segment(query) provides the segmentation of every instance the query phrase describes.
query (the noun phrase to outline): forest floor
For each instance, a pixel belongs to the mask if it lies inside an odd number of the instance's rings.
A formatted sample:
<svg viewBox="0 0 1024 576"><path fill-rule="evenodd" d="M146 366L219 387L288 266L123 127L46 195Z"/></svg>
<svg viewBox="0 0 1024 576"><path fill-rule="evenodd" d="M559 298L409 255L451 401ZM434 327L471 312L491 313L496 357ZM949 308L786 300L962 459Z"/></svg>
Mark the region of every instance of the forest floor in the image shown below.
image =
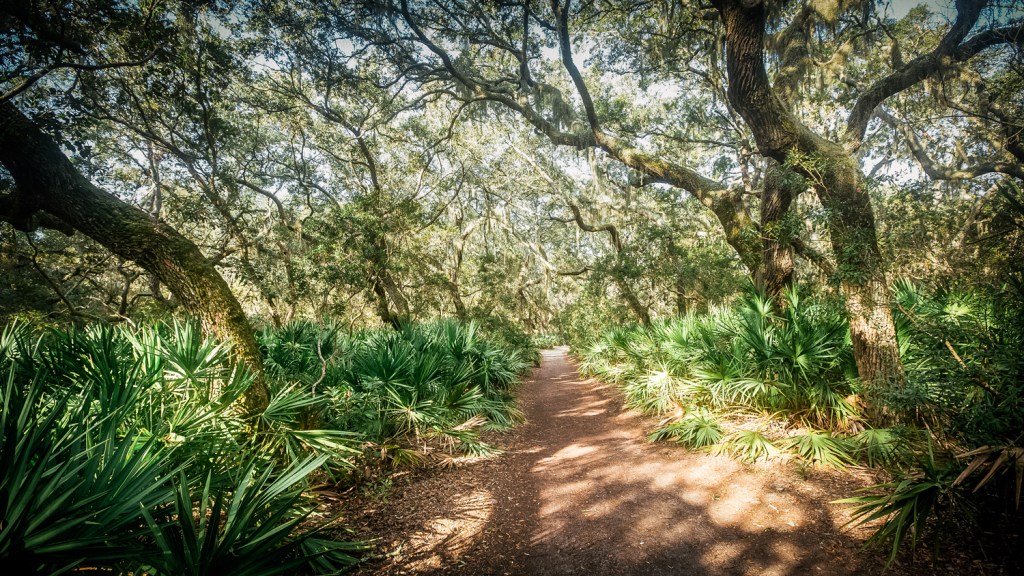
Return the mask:
<svg viewBox="0 0 1024 576"><path fill-rule="evenodd" d="M782 461L745 465L729 458L690 451L669 442L651 443L645 439L657 422L622 406L622 396L613 386L580 377L563 349L544 351L542 363L519 393L528 423L489 439L505 450L500 456L396 476L390 485L350 493L335 504L353 538L371 541L375 550L356 573L361 576L391 574L520 575L748 574L753 575L812 574L881 574L885 557L861 550L868 530L842 528L849 518L843 507L830 502L878 480L865 470L800 471ZM886 575L996 573L967 558L932 566L927 553L920 553L917 563L896 563Z"/></svg>

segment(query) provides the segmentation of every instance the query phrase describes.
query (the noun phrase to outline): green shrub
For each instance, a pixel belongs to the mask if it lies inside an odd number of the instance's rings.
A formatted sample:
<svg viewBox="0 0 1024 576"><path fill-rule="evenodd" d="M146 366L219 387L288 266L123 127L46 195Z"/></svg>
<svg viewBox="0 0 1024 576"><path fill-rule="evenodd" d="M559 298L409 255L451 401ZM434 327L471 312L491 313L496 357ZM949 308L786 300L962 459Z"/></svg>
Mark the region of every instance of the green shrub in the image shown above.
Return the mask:
<svg viewBox="0 0 1024 576"><path fill-rule="evenodd" d="M741 408L780 414L810 426L840 430L855 428L861 416L847 398L855 392L855 368L844 318L830 309L798 297L796 291L788 291L781 312L765 297L753 291L740 299L732 310L717 309L703 316L691 315L647 328L629 327L612 329L581 353L581 370L623 386L631 405L661 413L673 404L687 403L710 409Z"/></svg>
<svg viewBox="0 0 1024 576"><path fill-rule="evenodd" d="M886 544L895 555L903 544L916 546L932 523L941 528L936 511L957 503L974 502L976 506L959 506L962 513L973 509L972 518L1012 524L1017 518L1024 466L1024 448L1020 444L1024 415L1024 289L1012 283L993 291L947 287L928 291L904 280L894 285L897 336L908 379L907 385L869 398L900 424L896 427L872 429L852 401L860 392L845 318L832 304L799 297L795 290L787 291L777 303L753 291L738 299L732 307L660 322L651 327L619 326L577 347L581 372L619 385L629 405L657 415L681 407L687 416L656 429L651 439L673 439L693 448L709 447L749 462L784 451L804 465L838 467L859 463L885 468L895 480L871 488L867 495L844 501L853 505L857 522L883 521L869 544ZM743 415L776 421L769 433L730 426L729 417Z"/></svg>
<svg viewBox="0 0 1024 576"><path fill-rule="evenodd" d="M274 576L307 567L324 567L318 561L330 560L328 566L332 571L355 562L348 552L359 550L360 546L349 543L331 542L320 539L310 543L316 532L307 532L297 539L294 535L312 510L303 498L304 479L315 469L323 465L325 457L296 461L287 469L279 471L254 461L243 468L237 483L229 489L218 487L211 472L194 490L190 486L195 482L180 472L174 482L175 496L173 503L154 512L143 510L147 525L159 554L152 554L145 568L158 574L189 575L222 574L261 576Z"/></svg>
<svg viewBox="0 0 1024 576"><path fill-rule="evenodd" d="M306 413L298 420L319 422L315 438L344 444L347 433L372 446L365 454L382 454L396 462L422 463L429 451L460 452L477 455L490 452L490 447L478 440L481 430L507 428L522 420L522 414L515 405L515 386L528 365L518 349L486 338L475 322L460 323L451 319L428 323L403 325L400 330L382 329L345 334L332 325L293 324L280 330L266 329L260 336L276 379L289 383L286 406L290 413ZM504 341L530 339L506 328ZM307 450L310 431L301 431L302 449ZM295 438L294 422L286 422L285 430ZM272 400L269 412L276 412L277 403ZM326 429L336 431L332 437Z"/></svg>
<svg viewBox="0 0 1024 576"><path fill-rule="evenodd" d="M684 418L654 431L648 438L652 441L658 441L668 439L673 439L677 442L692 449L708 448L719 443L723 437L723 431L721 426L710 412L698 412L689 414Z"/></svg>
<svg viewBox="0 0 1024 576"><path fill-rule="evenodd" d="M235 573L279 573L283 566L306 566L312 570L336 571L351 562L352 543L326 544L298 527L307 510L298 497L307 488L306 474L330 458L302 456L302 464L294 464L273 447L274 433L251 435L236 402L252 379L229 361L230 350L200 336L193 326L181 322L139 329L96 326L86 330L52 331L37 335L24 325L7 326L0 337L0 371L4 378L0 393L0 525L0 559L36 572L59 573L85 568L121 572L179 574L228 567ZM264 471L256 482L250 472L257 468Z"/></svg>
<svg viewBox="0 0 1024 576"><path fill-rule="evenodd" d="M906 280L895 283L897 333L908 378L906 389L893 390L878 399L906 425L903 432L866 430L856 437L866 461L887 467L895 480L869 488L868 494L843 501L854 505L855 522L883 521L868 543L889 548L891 562L905 543L912 549L927 535L929 526L940 532L946 520L984 522L998 526L1019 522L1020 477L1024 477L1024 450L1020 445L1020 432L1024 427L1024 302L1019 291L1007 285L996 291L942 287L929 292ZM955 508L960 514L938 514Z"/></svg>

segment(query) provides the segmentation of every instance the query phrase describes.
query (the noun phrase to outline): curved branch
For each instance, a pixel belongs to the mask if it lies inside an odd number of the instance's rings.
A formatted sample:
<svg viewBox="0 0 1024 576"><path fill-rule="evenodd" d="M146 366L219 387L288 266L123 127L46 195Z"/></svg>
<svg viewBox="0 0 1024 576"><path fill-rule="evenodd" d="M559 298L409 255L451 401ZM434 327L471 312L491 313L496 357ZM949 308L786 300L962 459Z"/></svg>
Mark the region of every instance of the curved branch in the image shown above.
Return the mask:
<svg viewBox="0 0 1024 576"><path fill-rule="evenodd" d="M795 253L813 264L827 276L831 276L835 271L835 266L831 260L824 254L804 242L799 238L794 238L789 242Z"/></svg>
<svg viewBox="0 0 1024 576"><path fill-rule="evenodd" d="M847 150L856 150L861 145L869 122L878 106L887 99L911 87L928 77L939 72L953 63L966 61L986 49L1000 44L1011 43L1021 44L1024 34L1024 23L1013 26L989 29L976 35L964 42L964 39L977 22L986 0L957 0L957 18L935 49L912 60L900 69L877 81L861 94L850 113L844 138Z"/></svg>
<svg viewBox="0 0 1024 576"><path fill-rule="evenodd" d="M580 209L575 203L569 201L568 205L573 214L573 219L579 228L587 232L604 232L608 233L613 246L617 254L623 252L623 246L617 228L611 224L596 224L598 225L588 224L583 218Z"/></svg>
<svg viewBox="0 0 1024 576"><path fill-rule="evenodd" d="M573 59L568 29L568 17L570 0L566 0L564 4L560 6L558 0L552 0L552 9L555 14L557 21L560 54L563 65L569 74L581 99L590 128L596 133L600 131L600 127L592 98L579 70Z"/></svg>
<svg viewBox="0 0 1024 576"><path fill-rule="evenodd" d="M271 200L275 205L280 219L282 223L289 227L293 227L287 216L285 208L282 202L273 192L266 190L244 178L236 178L235 181L242 186L249 189L254 192Z"/></svg>
<svg viewBox="0 0 1024 576"><path fill-rule="evenodd" d="M664 183L684 190L694 196L706 207L712 211L723 227L727 241L736 251L747 268L756 270L760 262L760 248L748 239L756 238L754 225L746 206L742 201L742 191L731 190L723 184L705 177L693 169L640 150L601 129L591 95L579 71L572 59L571 44L568 32L568 5L563 6L558 0L551 0L557 18L554 28L558 35L563 64L570 75L581 98L590 126L589 130L574 132L563 131L557 124L544 117L529 101L527 94L523 92L516 94L506 90L499 90L458 68L452 56L428 37L426 33L416 22L407 0L402 0L397 14L410 29L416 41L439 60L446 79L439 74L430 76L433 80L454 81L469 93L461 97L462 101L479 100L498 103L519 115L555 145L578 148L599 148L627 166L649 176L648 182ZM531 12L530 17L535 18L536 14Z"/></svg>
<svg viewBox="0 0 1024 576"><path fill-rule="evenodd" d="M935 180L955 181L972 179L987 174L998 173L1024 180L1024 170L1019 163L1003 161L991 161L964 168L953 168L941 165L931 157L917 135L907 123L900 121L887 112L879 110L876 115L884 122L899 132L906 141L910 151L927 176Z"/></svg>

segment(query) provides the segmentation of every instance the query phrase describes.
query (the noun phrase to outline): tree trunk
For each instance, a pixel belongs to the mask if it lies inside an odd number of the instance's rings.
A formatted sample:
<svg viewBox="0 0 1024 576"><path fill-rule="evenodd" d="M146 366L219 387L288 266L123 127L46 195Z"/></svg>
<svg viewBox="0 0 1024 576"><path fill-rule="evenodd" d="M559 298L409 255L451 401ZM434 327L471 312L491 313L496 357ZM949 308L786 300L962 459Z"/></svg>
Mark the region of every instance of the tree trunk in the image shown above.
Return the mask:
<svg viewBox="0 0 1024 576"><path fill-rule="evenodd" d="M885 389L905 384L905 375L900 361L890 306L890 292L883 270L870 200L855 160L840 146L813 133L795 118L772 91L764 66L763 48L767 11L763 2L748 0L714 0L725 26L730 100L752 130L761 153L780 162L787 162L813 184L824 207L829 213L828 226L849 320L854 353L859 375L870 397Z"/></svg>
<svg viewBox="0 0 1024 576"><path fill-rule="evenodd" d="M676 315L681 318L686 316L688 309L686 291L686 283L687 277L682 274L677 274L676 279Z"/></svg>
<svg viewBox="0 0 1024 576"><path fill-rule="evenodd" d="M463 300L462 299L456 284L451 284L450 287L456 318L461 321L465 322L468 318L468 314Z"/></svg>
<svg viewBox="0 0 1024 576"><path fill-rule="evenodd" d="M409 310L408 303L388 269L385 261L378 260L370 264L372 289L377 301L378 315L384 323L397 329L401 326L401 322L409 317ZM391 309L393 303L395 310Z"/></svg>
<svg viewBox="0 0 1024 576"><path fill-rule="evenodd" d="M763 265L756 279L759 287L778 304L782 302L779 297L784 290L792 285L794 266L793 250L785 226L784 218L788 214L793 200L800 192L803 185L803 179L782 167L778 162L770 159L765 179L761 205L761 233L763 244Z"/></svg>
<svg viewBox="0 0 1024 576"><path fill-rule="evenodd" d="M17 227L30 230L33 216L37 212L45 212L104 246L118 256L132 260L167 286L187 309L198 316L204 330L233 343L236 357L256 374L256 380L245 396L246 407L257 413L268 405L269 394L263 374L262 354L252 329L238 302L221 276L195 245L168 225L94 185L74 167L55 142L9 102L0 103L0 161L12 175L17 186L14 206L3 210L0 216Z"/></svg>
<svg viewBox="0 0 1024 576"><path fill-rule="evenodd" d="M394 304L398 316L405 319L410 317L410 310L408 302L394 278L386 268L380 275L381 281L389 298Z"/></svg>
<svg viewBox="0 0 1024 576"><path fill-rule="evenodd" d="M630 309L636 316L643 326L650 326L652 322L648 308L642 304L636 294L626 280L622 278L616 277L615 282L620 292L622 297Z"/></svg>
<svg viewBox="0 0 1024 576"><path fill-rule="evenodd" d="M869 397L876 396L888 388L902 386L907 381L900 359L891 309L891 292L884 271L870 199L863 185L862 176L853 158L839 146L830 142L824 142L820 154L830 167L823 176L823 185L816 186L817 195L829 214L828 222L831 241L850 325L854 357Z"/></svg>
<svg viewBox="0 0 1024 576"><path fill-rule="evenodd" d="M372 279L372 290L375 296L378 315L383 323L397 330L401 327L401 317L390 309L387 291L379 278Z"/></svg>

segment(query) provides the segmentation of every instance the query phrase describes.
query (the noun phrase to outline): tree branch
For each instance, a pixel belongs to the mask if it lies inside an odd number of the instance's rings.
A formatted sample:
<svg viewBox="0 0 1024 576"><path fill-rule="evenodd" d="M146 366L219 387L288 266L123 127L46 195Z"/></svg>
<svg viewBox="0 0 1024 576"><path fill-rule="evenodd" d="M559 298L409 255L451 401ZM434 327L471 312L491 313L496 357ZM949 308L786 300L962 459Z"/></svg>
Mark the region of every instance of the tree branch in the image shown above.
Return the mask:
<svg viewBox="0 0 1024 576"><path fill-rule="evenodd" d="M943 166L936 162L928 153L916 134L907 123L900 121L884 110L880 110L875 113L881 120L900 133L906 141L911 153L917 161L926 175L935 180L955 181L972 179L987 174L998 173L1024 180L1024 172L1019 163L1003 161L986 162L959 169Z"/></svg>
<svg viewBox="0 0 1024 576"><path fill-rule="evenodd" d="M569 201L568 205L573 214L573 219L579 228L587 232L603 232L608 233L616 253L622 253L623 247L617 228L611 224L599 224L595 225L589 224L583 219L580 209L575 203Z"/></svg>
<svg viewBox="0 0 1024 576"><path fill-rule="evenodd" d="M552 0L551 5L557 21L560 54L563 65L571 78L582 101L586 117L592 131L596 133L601 131L592 98L579 70L573 60L568 28L568 17L570 0L566 0L561 7L558 0Z"/></svg>
<svg viewBox="0 0 1024 576"><path fill-rule="evenodd" d="M813 264L827 276L831 276L835 271L835 266L828 257L824 254L803 242L801 238L794 238L789 242L796 254Z"/></svg>
<svg viewBox="0 0 1024 576"><path fill-rule="evenodd" d="M976 35L964 43L964 39L977 22L987 0L957 0L957 18L935 49L912 60L900 69L877 81L861 94L850 113L844 138L845 148L850 151L856 150L862 143L869 122L878 106L887 99L907 89L928 77L939 72L955 62L962 62L990 47L1005 43L1021 43L1024 32L1024 24L987 30Z"/></svg>

